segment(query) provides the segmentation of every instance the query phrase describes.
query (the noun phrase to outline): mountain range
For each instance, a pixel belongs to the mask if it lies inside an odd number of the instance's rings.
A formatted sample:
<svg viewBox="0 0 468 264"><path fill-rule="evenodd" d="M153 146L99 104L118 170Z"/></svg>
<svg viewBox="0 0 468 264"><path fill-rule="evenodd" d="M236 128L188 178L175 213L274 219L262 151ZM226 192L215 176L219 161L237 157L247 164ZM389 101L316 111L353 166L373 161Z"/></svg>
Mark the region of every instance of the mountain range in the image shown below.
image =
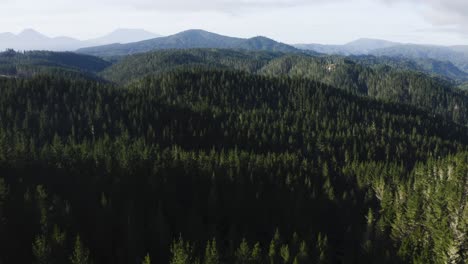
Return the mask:
<svg viewBox="0 0 468 264"><path fill-rule="evenodd" d="M74 38L62 36L58 37L49 37L32 29L26 29L18 34L8 33L0 33L0 50L10 49L21 50L38 50L61 51L72 51L81 48L90 46L110 44L113 43L126 43L133 42L160 37L161 36L141 29L118 29L104 36L87 40L79 40Z"/></svg>
<svg viewBox="0 0 468 264"><path fill-rule="evenodd" d="M399 45L399 43L384 40L363 38L348 43L343 45L336 45L314 44L299 44L293 45L299 49L308 50L312 50L321 53L326 54L351 55L361 55L368 54L375 50L383 48L387 48Z"/></svg>
<svg viewBox="0 0 468 264"><path fill-rule="evenodd" d="M155 50L174 49L211 48L224 49L264 50L271 51L300 53L301 50L289 45L275 41L265 37L259 36L247 39L225 36L201 30L188 30L170 36L141 41L139 42L123 44L115 44L79 49L78 52L85 54L104 57L107 56L120 56L146 52Z"/></svg>
<svg viewBox="0 0 468 264"><path fill-rule="evenodd" d="M468 46L443 46L407 44L376 39L364 38L342 45L304 44L289 45L261 36L246 39L226 36L197 29L189 30L165 37L140 29L127 29L121 28L101 37L87 40L80 40L64 36L51 38L32 29L27 29L18 34L8 33L0 33L0 50L10 49L23 50L74 51L85 54L103 57L115 57L147 52L156 50L206 48L256 50L290 53L306 53L316 55L324 54L328 55L353 56L372 55L378 57L396 58L416 61L409 63L415 65L416 70L434 72L441 75L465 81L466 77L456 73L458 69L468 74ZM404 60L403 64L407 69L408 63ZM391 64L395 65L394 60Z"/></svg>
<svg viewBox="0 0 468 264"><path fill-rule="evenodd" d="M0 49L12 48L21 50L75 51L79 53L101 57L114 58L119 58L123 56L160 50L205 48L220 49L228 49L290 53L305 53L310 55L325 56L329 55L338 56L347 56L355 62L369 66L385 64L400 69L418 71L456 81L460 84L468 81L468 46L454 46L450 47L429 45L406 44L384 40L364 38L342 45L303 44L291 45L279 42L269 38L260 36L249 38L241 38L226 36L198 29L189 30L165 37L140 29L120 29L98 38L82 41L68 37L59 37L51 38L31 29L27 29L17 35L10 33L0 33Z"/></svg>
<svg viewBox="0 0 468 264"><path fill-rule="evenodd" d="M425 59L436 60L444 62L449 62L465 72L468 72L468 46L447 46L425 45L407 44L375 39L361 39L342 45L303 44L293 45L296 47L304 50L313 51L325 54L344 55L342 56L357 55L372 55L380 57L383 56L396 58L413 59Z"/></svg>

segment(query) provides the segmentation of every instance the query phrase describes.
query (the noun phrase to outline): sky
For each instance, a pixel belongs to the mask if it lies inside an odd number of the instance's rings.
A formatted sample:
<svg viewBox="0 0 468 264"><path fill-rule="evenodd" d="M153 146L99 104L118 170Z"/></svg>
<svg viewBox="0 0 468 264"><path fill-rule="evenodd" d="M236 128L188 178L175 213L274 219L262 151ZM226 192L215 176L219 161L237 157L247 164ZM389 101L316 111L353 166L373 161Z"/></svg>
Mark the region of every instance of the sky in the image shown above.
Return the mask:
<svg viewBox="0 0 468 264"><path fill-rule="evenodd" d="M163 35L169 35L189 29L202 29L230 36L241 37L266 36L288 44L307 43L343 44L359 38L375 38L408 43L447 45L468 45L468 0L0 0L0 32L10 32L17 33L26 28L32 28L49 36L69 36L84 40L100 36L119 28L139 28Z"/></svg>

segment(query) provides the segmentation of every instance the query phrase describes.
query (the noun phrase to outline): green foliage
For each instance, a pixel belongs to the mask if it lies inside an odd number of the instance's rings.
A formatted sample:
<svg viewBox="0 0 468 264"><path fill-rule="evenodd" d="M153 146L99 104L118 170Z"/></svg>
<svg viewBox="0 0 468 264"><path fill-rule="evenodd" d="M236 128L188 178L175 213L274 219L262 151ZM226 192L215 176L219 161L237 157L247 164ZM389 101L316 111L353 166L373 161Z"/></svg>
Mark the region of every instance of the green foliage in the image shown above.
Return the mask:
<svg viewBox="0 0 468 264"><path fill-rule="evenodd" d="M407 104L422 108L434 114L441 115L461 124L466 125L468 121L468 95L455 89L453 81L430 76L423 73L427 71L402 67L393 59L379 58L377 62L373 61L373 57L369 58L317 57L301 54L288 54L265 52L251 52L224 50L195 49L189 50L161 51L135 55L127 57L105 70L102 75L105 78L120 83L134 82L146 76L164 74L175 69L196 67L207 69L232 69L245 71L250 73L271 76L286 76L310 79L342 89L358 95L389 101Z"/></svg>
<svg viewBox="0 0 468 264"><path fill-rule="evenodd" d="M237 249L235 254L236 258L236 263L239 264L247 264L251 262L252 254L249 247L248 243L245 238L243 238L241 243L240 244L238 249Z"/></svg>
<svg viewBox="0 0 468 264"><path fill-rule="evenodd" d="M92 263L90 259L90 254L88 249L84 247L81 240L79 235L78 235L75 240L74 248L71 257L70 255L70 260L71 264L88 264Z"/></svg>
<svg viewBox="0 0 468 264"><path fill-rule="evenodd" d="M413 106L366 98L310 79L256 75L238 71L189 68L170 71L162 75L150 76L124 87L88 80L49 76L0 80L0 171L7 194L3 200L4 224L0 224L0 255L4 263L31 263L36 260L48 263L89 263L92 257L95 263L139 263L143 255L150 252L153 263L311 263L391 263L460 261L464 259L466 209L461 207L466 198L462 189L466 162L462 158L468 147L467 127ZM78 233L86 238L86 250L80 239L76 240L69 235Z"/></svg>
<svg viewBox="0 0 468 264"><path fill-rule="evenodd" d="M258 241L254 246L252 250L251 259L253 264L254 263L260 263L262 259L262 250Z"/></svg>
<svg viewBox="0 0 468 264"><path fill-rule="evenodd" d="M138 54L124 58L103 71L100 75L106 79L119 83L129 83L148 75L158 75L182 68L188 69L196 67L210 69L233 69L251 72L256 72L273 59L283 55L282 53L232 50L206 49L194 49L192 50L170 50Z"/></svg>
<svg viewBox="0 0 468 264"><path fill-rule="evenodd" d="M291 255L290 257L290 255L289 246L287 245L282 245L280 249L280 255L282 259L282 262L285 263L289 263Z"/></svg>
<svg viewBox="0 0 468 264"><path fill-rule="evenodd" d="M32 246L32 251L35 261L35 263L40 264L46 264L50 263L51 251L50 245L48 243L47 239L45 235L40 235L35 238L35 239Z"/></svg>
<svg viewBox="0 0 468 264"><path fill-rule="evenodd" d="M453 80L457 82L466 82L468 79L468 73L461 70L449 61L443 60L437 60L429 58L410 58L382 56L367 56L353 56L347 57L363 65L379 68L384 64L403 71L416 71L424 73L431 76L447 79L449 81Z"/></svg>
<svg viewBox="0 0 468 264"><path fill-rule="evenodd" d="M203 264L218 264L220 263L217 248L216 241L214 238L212 241L208 241L206 246Z"/></svg>
<svg viewBox="0 0 468 264"><path fill-rule="evenodd" d="M171 246L171 252L172 258L171 256L170 264L191 264L197 262L193 260L193 248L188 242L184 242L183 238L181 237L180 236L178 240L173 242Z"/></svg>
<svg viewBox="0 0 468 264"><path fill-rule="evenodd" d="M142 264L151 264L151 262L149 254L145 255L144 260L143 258Z"/></svg>
<svg viewBox="0 0 468 264"><path fill-rule="evenodd" d="M43 74L52 74L65 76L69 78L96 78L94 74L110 66L110 63L96 57L68 52L33 51L18 52L12 50L4 52L0 52L0 75L28 77Z"/></svg>
<svg viewBox="0 0 468 264"><path fill-rule="evenodd" d="M394 210L396 215L390 224L392 236L397 241L401 241L399 253L406 259L420 259L427 263L461 263L466 257L466 246L468 230L468 164L468 156L466 152L443 160L429 160L424 164L418 165L412 173L411 180L406 182L393 191L399 208L390 208L397 206L388 204L389 208L383 207L384 210ZM401 208L403 210L395 210Z"/></svg>

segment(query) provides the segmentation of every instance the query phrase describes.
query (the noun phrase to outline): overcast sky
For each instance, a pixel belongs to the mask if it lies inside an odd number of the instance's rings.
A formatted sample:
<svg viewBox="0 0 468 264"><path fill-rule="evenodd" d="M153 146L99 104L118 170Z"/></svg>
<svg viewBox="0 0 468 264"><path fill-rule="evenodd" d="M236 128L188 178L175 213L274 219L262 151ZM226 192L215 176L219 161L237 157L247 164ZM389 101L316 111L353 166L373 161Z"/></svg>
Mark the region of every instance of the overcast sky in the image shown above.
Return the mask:
<svg viewBox="0 0 468 264"><path fill-rule="evenodd" d="M82 39L97 37L118 28L139 28L165 35L169 35L188 29L197 28L237 37L267 36L286 43L311 43L342 44L358 38L377 38L405 42L450 45L468 44L468 0L0 0L0 32L10 32L17 33L26 28L32 28L51 36L65 35Z"/></svg>

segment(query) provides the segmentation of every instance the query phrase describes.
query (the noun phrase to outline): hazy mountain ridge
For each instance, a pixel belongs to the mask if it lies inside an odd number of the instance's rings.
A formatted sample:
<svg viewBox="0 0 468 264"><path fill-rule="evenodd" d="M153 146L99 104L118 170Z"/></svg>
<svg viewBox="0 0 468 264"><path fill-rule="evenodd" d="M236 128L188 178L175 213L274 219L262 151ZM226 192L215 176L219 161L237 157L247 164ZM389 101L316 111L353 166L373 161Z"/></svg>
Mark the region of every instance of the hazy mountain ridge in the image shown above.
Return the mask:
<svg viewBox="0 0 468 264"><path fill-rule="evenodd" d="M443 61L427 58L413 58L397 57L385 56L363 55L354 55L347 57L350 59L364 65L372 67L378 67L382 65L388 65L396 69L422 72L435 77L443 78L457 82L464 82L468 81L468 73L461 70L451 62L447 61Z"/></svg>
<svg viewBox="0 0 468 264"><path fill-rule="evenodd" d="M362 38L343 45L336 45L314 44L299 44L293 45L297 48L305 50L312 50L321 53L327 54L350 55L360 55L367 54L372 51L378 49L390 47L395 46L400 44L384 40L364 38Z"/></svg>
<svg viewBox="0 0 468 264"><path fill-rule="evenodd" d="M80 48L97 45L116 43L126 43L159 37L159 35L140 29L118 29L102 37L88 40L81 40L74 38L65 36L53 37L49 37L39 32L32 29L26 29L18 34L14 34L9 32L4 33L0 33L0 50L12 49L19 50L38 50L61 51L72 51Z"/></svg>
<svg viewBox="0 0 468 264"><path fill-rule="evenodd" d="M174 49L212 48L229 49L262 50L299 53L301 51L292 46L264 37L255 37L247 39L226 36L201 30L187 30L170 36L132 43L124 44L117 44L101 46L79 49L78 52L81 53L103 57L108 56L120 56L147 52L155 50Z"/></svg>
<svg viewBox="0 0 468 264"><path fill-rule="evenodd" d="M463 71L468 72L468 54L458 51L464 47L460 46L454 48L452 47L436 46L422 45L406 44L392 47L379 49L371 52L372 55L381 56L400 57L416 59L423 58L433 59L443 61L449 61L451 62Z"/></svg>
<svg viewBox="0 0 468 264"><path fill-rule="evenodd" d="M10 49L23 50L52 50L57 51L72 50L76 47L79 47L85 45L79 40L67 37L57 37L51 38L44 35L32 29L26 29L18 34L8 33L4 33L0 34L0 50Z"/></svg>
<svg viewBox="0 0 468 264"><path fill-rule="evenodd" d="M334 54L347 56L352 55L369 55L390 57L408 59L428 59L437 60L443 62L449 62L468 74L468 46L445 46L429 45L407 44L375 39L360 39L344 45L301 44L295 45L295 47L305 50L310 50L330 55Z"/></svg>

